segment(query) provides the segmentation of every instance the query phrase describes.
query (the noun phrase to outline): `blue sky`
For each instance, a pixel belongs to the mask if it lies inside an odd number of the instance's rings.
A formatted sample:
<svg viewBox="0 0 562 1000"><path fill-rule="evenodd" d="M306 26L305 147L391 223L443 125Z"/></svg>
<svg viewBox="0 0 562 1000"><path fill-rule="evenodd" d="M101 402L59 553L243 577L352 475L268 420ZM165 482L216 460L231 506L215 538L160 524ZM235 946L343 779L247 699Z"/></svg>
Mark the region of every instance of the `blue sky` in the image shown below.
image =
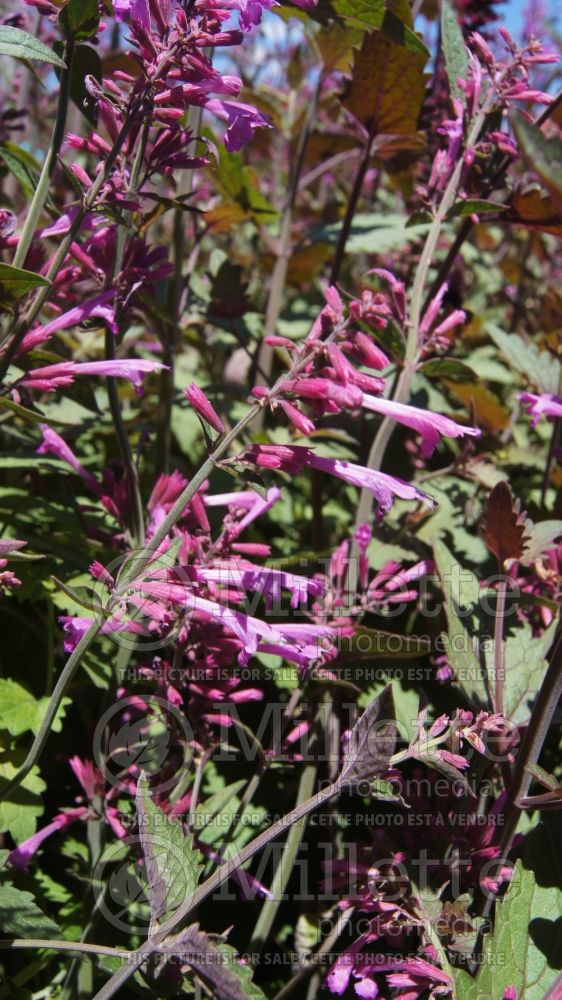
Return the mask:
<svg viewBox="0 0 562 1000"><path fill-rule="evenodd" d="M504 13L502 19L503 22L511 33L517 37L520 33L523 22L523 16L525 9L530 6L529 0L508 0L503 9ZM561 10L559 0L542 0L542 5L547 14L551 16L557 15L560 21ZM537 6L536 1L532 7Z"/></svg>

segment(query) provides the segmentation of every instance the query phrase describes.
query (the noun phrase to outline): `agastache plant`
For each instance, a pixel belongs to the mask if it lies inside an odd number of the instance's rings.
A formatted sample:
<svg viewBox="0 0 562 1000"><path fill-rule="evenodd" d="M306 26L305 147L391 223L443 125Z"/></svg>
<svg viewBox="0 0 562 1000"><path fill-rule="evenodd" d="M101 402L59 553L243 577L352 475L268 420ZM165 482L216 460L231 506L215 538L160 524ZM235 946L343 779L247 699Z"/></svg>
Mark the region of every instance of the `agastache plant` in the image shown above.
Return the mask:
<svg viewBox="0 0 562 1000"><path fill-rule="evenodd" d="M407 1000L480 996L516 1000L555 996L560 984L550 942L562 910L554 855L561 782L555 723L562 688L560 606L562 364L559 349L562 199L557 51L550 28L514 40L497 4L350 4L342 0L25 0L0 7L0 51L6 65L0 115L0 429L3 457L0 593L6 648L0 680L0 969L5 994L42 996L213 996L223 1000L326 995Z"/></svg>

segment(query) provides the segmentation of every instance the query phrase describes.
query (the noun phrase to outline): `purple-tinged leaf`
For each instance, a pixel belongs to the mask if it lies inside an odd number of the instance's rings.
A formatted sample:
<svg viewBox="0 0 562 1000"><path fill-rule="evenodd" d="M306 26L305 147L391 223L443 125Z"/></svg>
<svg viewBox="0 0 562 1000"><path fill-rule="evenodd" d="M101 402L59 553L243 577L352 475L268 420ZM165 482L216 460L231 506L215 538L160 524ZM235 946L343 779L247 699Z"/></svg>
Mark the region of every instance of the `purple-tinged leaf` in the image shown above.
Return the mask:
<svg viewBox="0 0 562 1000"><path fill-rule="evenodd" d="M352 730L344 758L340 782L346 785L371 778L386 771L396 746L397 730L392 688L390 684L368 706Z"/></svg>
<svg viewBox="0 0 562 1000"><path fill-rule="evenodd" d="M198 974L206 983L212 987L217 1000L265 1000L263 992L251 979L251 968L245 965L238 959L235 949L221 942L211 940L207 934L199 928L199 924L193 924L174 939L174 945L168 945L166 950L176 954Z"/></svg>

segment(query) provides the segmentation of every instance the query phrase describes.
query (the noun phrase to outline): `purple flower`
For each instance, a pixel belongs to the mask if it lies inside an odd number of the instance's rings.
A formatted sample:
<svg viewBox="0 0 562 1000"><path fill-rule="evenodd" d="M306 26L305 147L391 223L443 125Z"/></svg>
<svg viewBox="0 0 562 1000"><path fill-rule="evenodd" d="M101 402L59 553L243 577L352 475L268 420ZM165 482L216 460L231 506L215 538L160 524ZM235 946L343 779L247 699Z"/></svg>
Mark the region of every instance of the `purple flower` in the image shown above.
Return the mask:
<svg viewBox="0 0 562 1000"><path fill-rule="evenodd" d="M140 359L117 360L88 362L77 362L67 361L32 370L26 373L25 377L19 380L17 384L41 391L48 392L53 391L59 387L71 385L77 375L85 375L119 377L130 380L135 387L141 387L144 374L166 368L162 363Z"/></svg>
<svg viewBox="0 0 562 1000"><path fill-rule="evenodd" d="M562 417L562 398L549 394L537 395L525 392L518 395L518 399L526 405L527 413L530 418L531 427L535 427L538 422L543 415L551 418Z"/></svg>
<svg viewBox="0 0 562 1000"><path fill-rule="evenodd" d="M70 448L57 432L45 424L41 424L40 428L42 432L43 438L42 444L37 448L37 454L43 455L50 454L54 455L62 461L67 463L83 480L87 487L96 495L101 495L101 488L94 476L85 469L81 464Z"/></svg>
<svg viewBox="0 0 562 1000"><path fill-rule="evenodd" d="M220 418L214 408L201 389L192 383L188 388L184 390L184 394L191 405L202 418L220 434L225 432L224 426Z"/></svg>
<svg viewBox="0 0 562 1000"><path fill-rule="evenodd" d="M295 475L305 467L311 467L335 476L361 489L365 488L371 492L377 502L378 508L377 516L379 520L392 506L395 497L407 500L419 500L433 506L434 502L432 498L412 485L390 475L343 460L317 456L308 448L297 446L253 445L246 450L243 457L259 466L272 469L279 469Z"/></svg>
<svg viewBox="0 0 562 1000"><path fill-rule="evenodd" d="M237 102L223 101L217 98L213 98L206 103L206 108L222 120L228 123L224 138L224 144L226 149L231 152L239 151L244 145L252 139L254 130L261 127L271 128L272 126L263 115L251 106Z"/></svg>
<svg viewBox="0 0 562 1000"><path fill-rule="evenodd" d="M459 424L447 417L404 404L399 403L379 397L363 394L363 407L390 417L410 428L419 432L422 437L422 451L425 456L431 456L439 440L439 435L455 438L467 435L477 437L481 436L481 431L476 428Z"/></svg>

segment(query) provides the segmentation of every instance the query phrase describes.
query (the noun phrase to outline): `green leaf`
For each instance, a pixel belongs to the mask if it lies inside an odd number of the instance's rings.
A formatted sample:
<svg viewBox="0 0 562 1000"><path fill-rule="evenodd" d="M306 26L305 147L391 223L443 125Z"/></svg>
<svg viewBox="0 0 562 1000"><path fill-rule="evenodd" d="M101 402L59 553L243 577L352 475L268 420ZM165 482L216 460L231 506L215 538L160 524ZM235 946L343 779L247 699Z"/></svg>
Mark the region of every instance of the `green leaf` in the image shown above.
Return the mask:
<svg viewBox="0 0 562 1000"><path fill-rule="evenodd" d="M198 831L202 831L219 813L223 813L226 807L230 804L234 797L237 801L233 808L229 812L229 816L233 814L237 804L239 803L238 794L246 784L246 780L242 779L224 787L215 793L203 802L199 802L195 811L194 824L194 828Z"/></svg>
<svg viewBox="0 0 562 1000"><path fill-rule="evenodd" d="M70 81L70 97L75 105L92 125L96 126L98 117L98 108L97 103L86 89L85 78L90 76L96 79L101 86L102 79L102 67L99 54L92 46L82 44L75 47L73 58Z"/></svg>
<svg viewBox="0 0 562 1000"><path fill-rule="evenodd" d="M32 195L37 185L40 170L38 165L32 156L24 150L16 146L12 143L4 143L0 145L0 157L9 171L19 182L25 194Z"/></svg>
<svg viewBox="0 0 562 1000"><path fill-rule="evenodd" d="M0 679L0 729L7 730L15 737L28 730L37 732L49 704L49 698L45 697L38 699L29 691L17 682L11 679ZM60 732L66 708L72 699L64 698L52 727L55 732Z"/></svg>
<svg viewBox="0 0 562 1000"><path fill-rule="evenodd" d="M483 964L475 980L464 971L454 972L458 1000L479 1000L501 998L507 986L515 986L517 1000L542 1000L562 966L562 940L559 929L562 922L562 903L560 859L550 831L542 822L526 836L522 859L517 861L509 890L504 900L498 904L494 933L485 939Z"/></svg>
<svg viewBox="0 0 562 1000"><path fill-rule="evenodd" d="M91 38L97 33L99 26L99 7L98 0L70 0L59 14L58 23L66 37L75 41L83 41Z"/></svg>
<svg viewBox="0 0 562 1000"><path fill-rule="evenodd" d="M508 206L502 203L481 199L468 199L457 201L448 212L446 218L449 220L458 217L462 217L469 216L473 214L498 213L496 212L506 211Z"/></svg>
<svg viewBox="0 0 562 1000"><path fill-rule="evenodd" d="M426 636L404 635L358 625L353 635L342 641L343 645L341 655L345 658L350 657L354 660L373 659L380 657L401 659L418 656L428 652L430 648L430 641Z"/></svg>
<svg viewBox="0 0 562 1000"><path fill-rule="evenodd" d="M438 378L444 377L459 381L473 381L476 377L474 371L469 366L454 358L444 359L433 359L424 363L421 367L423 374L429 377Z"/></svg>
<svg viewBox="0 0 562 1000"><path fill-rule="evenodd" d="M386 0L332 0L332 7L335 13L344 19L350 26L371 32L376 29L384 33L409 51L420 54L428 59L429 53L421 37L411 28L411 18L408 11L401 7L401 17L387 7ZM405 23L405 18L410 23Z"/></svg>
<svg viewBox="0 0 562 1000"><path fill-rule="evenodd" d="M5 25L0 25L0 55L7 55L22 59L42 61L64 68L65 64L55 53L40 41L21 29Z"/></svg>
<svg viewBox="0 0 562 1000"><path fill-rule="evenodd" d="M44 423L50 426L57 427L63 426L70 427L74 427L74 424L49 417L42 413L28 408L21 405L12 400L5 397L0 397L0 406L13 412L23 419L36 423Z"/></svg>
<svg viewBox="0 0 562 1000"><path fill-rule="evenodd" d="M184 835L180 821L167 817L153 801L149 789L149 783L142 773L137 786L136 803L137 817L148 882L147 888L152 918L157 921L174 912L180 904L195 891L203 865L201 855L193 846L193 837Z"/></svg>
<svg viewBox="0 0 562 1000"><path fill-rule="evenodd" d="M424 68L426 60L426 55L410 51L381 32L373 32L365 35L362 46L355 54L351 80L341 101L346 110L374 136L386 135L399 136L412 136L416 134L426 87Z"/></svg>
<svg viewBox="0 0 562 1000"><path fill-rule="evenodd" d="M441 35L442 45L451 94L466 104L466 96L457 83L458 79L467 79L469 64L469 58L461 28L458 23L456 13L447 0L442 0L441 9Z"/></svg>
<svg viewBox="0 0 562 1000"><path fill-rule="evenodd" d="M533 343L525 340L517 334L507 334L493 324L486 329L489 335L512 368L519 372L534 386L544 393L558 394L560 385L561 371L561 364L560 360L547 351L542 351Z"/></svg>
<svg viewBox="0 0 562 1000"><path fill-rule="evenodd" d="M34 288L48 286L50 283L47 279L38 274L6 264L0 263L0 297L3 301L10 300L17 300Z"/></svg>
<svg viewBox="0 0 562 1000"><path fill-rule="evenodd" d="M528 622L518 626L516 630L504 640L504 660L505 668L504 691L504 716L519 725L528 722L533 701L540 687L547 668L546 657L552 645L558 626L558 621L556 617L540 637L535 637ZM489 669L493 670L493 650L489 650L486 658Z"/></svg>
<svg viewBox="0 0 562 1000"><path fill-rule="evenodd" d="M245 964L240 961L235 949L223 942L213 940L196 924L192 924L177 937L179 952L203 980L212 987L214 996L219 1000L266 1000L265 995L257 984L253 983L251 966Z"/></svg>
<svg viewBox="0 0 562 1000"><path fill-rule="evenodd" d="M530 565L550 548L553 547L554 543L562 536L562 521L553 519L534 524L527 519L527 533L528 537L526 542L525 549L519 561L524 565Z"/></svg>
<svg viewBox="0 0 562 1000"><path fill-rule="evenodd" d="M442 541L436 540L433 545L436 568L440 578L448 627L447 659L459 682L471 701L475 701L486 709L489 705L488 691L483 676L483 669L474 648L472 639L464 624L469 619L478 598L479 587L476 577L459 565L458 559L453 555Z"/></svg>
<svg viewBox="0 0 562 1000"><path fill-rule="evenodd" d="M45 791L46 785L39 775L39 769L35 766L30 773L25 777L20 786L11 792L9 800L0 802L0 832L9 831L17 845L36 833L37 819L43 814L44 808L40 793ZM16 774L24 759L24 754L13 752L10 756L7 752L0 755L0 788L2 783L10 781Z"/></svg>
<svg viewBox="0 0 562 1000"><path fill-rule="evenodd" d="M394 213L386 215L378 213L369 214L359 213L354 218L346 248L347 254L383 254L391 250L397 249L426 235L428 228L427 224L406 226L406 216ZM312 237L314 241L336 243L341 229L341 223L336 223L312 228Z"/></svg>
<svg viewBox="0 0 562 1000"><path fill-rule="evenodd" d="M562 141L557 138L547 138L539 127L526 121L520 114L513 114L510 119L520 147L522 156L529 168L534 171L549 192L553 202L558 211L562 211Z"/></svg>
<svg viewBox="0 0 562 1000"><path fill-rule="evenodd" d="M61 938L61 929L41 909L30 892L18 889L10 883L0 881L0 928L4 933L15 937L30 938Z"/></svg>

